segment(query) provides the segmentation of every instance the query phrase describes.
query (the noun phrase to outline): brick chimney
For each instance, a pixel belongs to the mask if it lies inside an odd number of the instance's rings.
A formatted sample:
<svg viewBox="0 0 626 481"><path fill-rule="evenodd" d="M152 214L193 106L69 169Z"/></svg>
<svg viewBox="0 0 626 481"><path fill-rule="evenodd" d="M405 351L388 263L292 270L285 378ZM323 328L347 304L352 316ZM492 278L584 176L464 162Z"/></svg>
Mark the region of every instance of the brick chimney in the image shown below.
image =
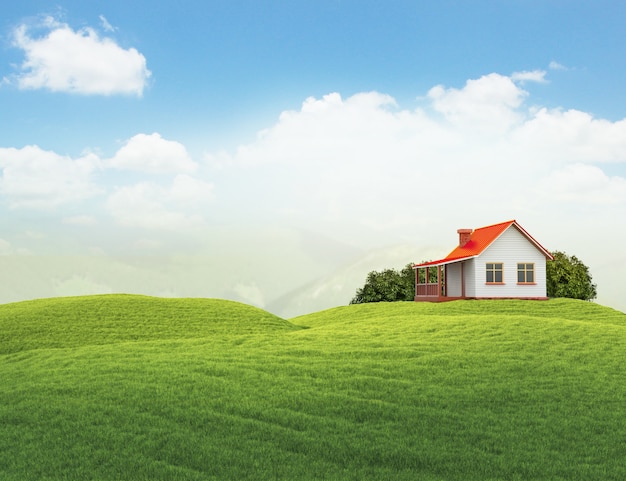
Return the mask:
<svg viewBox="0 0 626 481"><path fill-rule="evenodd" d="M470 237L473 231L472 229L458 229L457 232L459 235L459 247L464 247L470 239Z"/></svg>

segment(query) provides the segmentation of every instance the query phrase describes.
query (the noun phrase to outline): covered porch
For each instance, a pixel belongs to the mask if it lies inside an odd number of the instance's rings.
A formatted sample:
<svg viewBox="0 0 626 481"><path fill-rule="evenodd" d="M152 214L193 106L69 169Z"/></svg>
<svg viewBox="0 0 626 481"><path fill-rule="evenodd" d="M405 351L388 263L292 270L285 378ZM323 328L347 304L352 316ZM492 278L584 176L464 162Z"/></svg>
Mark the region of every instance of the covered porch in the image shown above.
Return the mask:
<svg viewBox="0 0 626 481"><path fill-rule="evenodd" d="M464 260L451 261L435 261L414 265L415 275L415 295L414 300L417 302L442 302L462 299L466 299L465 284L465 264ZM449 268L452 263L455 266Z"/></svg>

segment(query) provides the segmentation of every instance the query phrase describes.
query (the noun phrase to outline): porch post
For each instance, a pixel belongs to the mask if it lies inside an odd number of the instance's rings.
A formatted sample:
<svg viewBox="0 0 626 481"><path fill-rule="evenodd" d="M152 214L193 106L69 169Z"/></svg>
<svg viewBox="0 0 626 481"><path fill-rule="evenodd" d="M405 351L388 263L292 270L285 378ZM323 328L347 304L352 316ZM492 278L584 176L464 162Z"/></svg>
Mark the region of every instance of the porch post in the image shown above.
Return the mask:
<svg viewBox="0 0 626 481"><path fill-rule="evenodd" d="M442 271L441 269L441 265L438 265L437 268L437 280L438 290L437 297L442 297L442 282L441 275Z"/></svg>
<svg viewBox="0 0 626 481"><path fill-rule="evenodd" d="M462 261L461 264L461 297L464 298L465 298L465 278L464 271L465 261Z"/></svg>

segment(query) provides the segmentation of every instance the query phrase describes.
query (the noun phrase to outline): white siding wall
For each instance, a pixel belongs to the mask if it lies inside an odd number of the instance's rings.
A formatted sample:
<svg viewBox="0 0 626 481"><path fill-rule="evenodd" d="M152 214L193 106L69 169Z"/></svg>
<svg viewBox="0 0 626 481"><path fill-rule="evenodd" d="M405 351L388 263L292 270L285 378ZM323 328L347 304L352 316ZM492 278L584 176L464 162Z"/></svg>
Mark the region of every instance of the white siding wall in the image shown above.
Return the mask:
<svg viewBox="0 0 626 481"><path fill-rule="evenodd" d="M546 297L546 260L543 254L518 231L515 227L511 226L490 246L477 258L473 259L475 266L475 271L473 277L475 284L475 292L467 291L467 296L476 297ZM534 263L535 285L517 285L517 263ZM503 285L486 285L486 263L503 263Z"/></svg>
<svg viewBox="0 0 626 481"><path fill-rule="evenodd" d="M454 297L460 297L462 292L461 275L461 263L460 262L447 265L446 279L447 287L447 296Z"/></svg>
<svg viewBox="0 0 626 481"><path fill-rule="evenodd" d="M464 271L465 279L465 285L466 297L476 297L476 262L477 258L473 258L465 261Z"/></svg>

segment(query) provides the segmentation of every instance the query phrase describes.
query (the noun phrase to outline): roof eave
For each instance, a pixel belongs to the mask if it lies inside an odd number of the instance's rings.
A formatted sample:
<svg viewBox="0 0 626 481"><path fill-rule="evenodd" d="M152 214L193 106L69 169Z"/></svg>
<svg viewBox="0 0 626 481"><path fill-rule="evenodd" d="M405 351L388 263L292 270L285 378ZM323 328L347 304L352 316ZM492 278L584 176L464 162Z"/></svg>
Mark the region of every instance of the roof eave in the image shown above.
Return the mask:
<svg viewBox="0 0 626 481"><path fill-rule="evenodd" d="M418 264L413 265L412 268L415 269L425 267L433 267L437 266L450 264L464 261L478 257L478 254L469 256L451 259L444 259Z"/></svg>

